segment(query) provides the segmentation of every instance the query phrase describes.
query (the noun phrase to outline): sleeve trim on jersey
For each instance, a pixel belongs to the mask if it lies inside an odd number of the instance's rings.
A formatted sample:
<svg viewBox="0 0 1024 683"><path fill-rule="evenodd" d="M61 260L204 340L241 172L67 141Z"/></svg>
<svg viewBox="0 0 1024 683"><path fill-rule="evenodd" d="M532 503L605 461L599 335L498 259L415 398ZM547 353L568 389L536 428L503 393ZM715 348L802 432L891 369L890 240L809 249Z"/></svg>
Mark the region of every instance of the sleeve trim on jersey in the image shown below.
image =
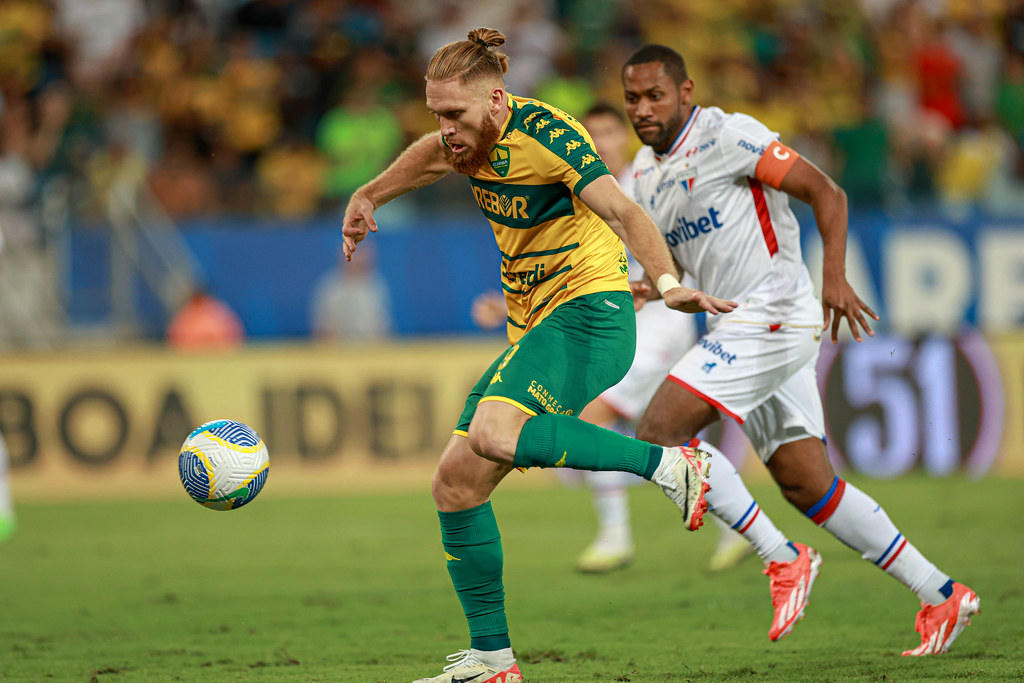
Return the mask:
<svg viewBox="0 0 1024 683"><path fill-rule="evenodd" d="M574 194L578 197L583 189L595 180L604 175L611 175L611 173L607 168L603 161L599 165L589 171L578 180L573 189Z"/></svg>

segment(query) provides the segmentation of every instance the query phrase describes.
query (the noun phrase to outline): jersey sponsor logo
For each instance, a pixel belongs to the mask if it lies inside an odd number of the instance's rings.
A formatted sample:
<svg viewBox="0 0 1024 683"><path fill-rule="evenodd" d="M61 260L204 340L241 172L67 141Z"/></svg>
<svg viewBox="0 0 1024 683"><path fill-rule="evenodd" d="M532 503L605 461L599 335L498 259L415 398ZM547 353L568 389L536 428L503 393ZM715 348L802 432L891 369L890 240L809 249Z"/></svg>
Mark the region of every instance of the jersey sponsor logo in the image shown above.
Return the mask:
<svg viewBox="0 0 1024 683"><path fill-rule="evenodd" d="M565 184L560 182L535 185L490 181L470 177L474 197L485 216L495 224L510 229L529 229L545 222L574 215L575 211L572 192Z"/></svg>
<svg viewBox="0 0 1024 683"><path fill-rule="evenodd" d="M642 177L654 171L654 165L643 168L635 170L633 174L634 180Z"/></svg>
<svg viewBox="0 0 1024 683"><path fill-rule="evenodd" d="M483 211L502 218L523 219L529 220L530 216L527 212L528 200L526 196L502 194L474 185L473 192L478 204Z"/></svg>
<svg viewBox="0 0 1024 683"><path fill-rule="evenodd" d="M754 154L760 157L766 150L766 145L757 145L744 139L738 139L737 146Z"/></svg>
<svg viewBox="0 0 1024 683"><path fill-rule="evenodd" d="M670 178L663 181L656 186L654 195L658 195L664 191L674 187L676 181L674 178Z"/></svg>
<svg viewBox="0 0 1024 683"><path fill-rule="evenodd" d="M720 358L727 363L731 365L736 358L736 354L728 352L718 340L710 342L705 336L699 340L698 344L712 354ZM710 372L714 365L710 368L706 368L705 371Z"/></svg>
<svg viewBox="0 0 1024 683"><path fill-rule="evenodd" d="M510 166L510 152L508 147L496 144L492 149L488 158L490 164L495 173L502 177L507 177Z"/></svg>
<svg viewBox="0 0 1024 683"><path fill-rule="evenodd" d="M717 139L713 138L703 143L695 146L689 149L685 152L685 157L689 158L708 150L715 146Z"/></svg>
<svg viewBox="0 0 1024 683"><path fill-rule="evenodd" d="M564 408L558 399L555 398L551 393L535 380L532 380L527 390L541 405L547 413L573 415L573 410Z"/></svg>
<svg viewBox="0 0 1024 683"><path fill-rule="evenodd" d="M544 278L545 274L545 264L541 263L535 265L531 270L515 272L503 267L502 271L502 275L509 283L524 285L531 288Z"/></svg>
<svg viewBox="0 0 1024 683"><path fill-rule="evenodd" d="M712 206L707 214L699 217L695 220L691 220L681 214L676 220L676 227L670 232L665 235L666 241L671 248L700 237L704 233L708 233L715 229L723 228L724 224L719 219L720 213Z"/></svg>
<svg viewBox="0 0 1024 683"><path fill-rule="evenodd" d="M717 366L717 362L707 362L701 367L702 371L708 374Z"/></svg>

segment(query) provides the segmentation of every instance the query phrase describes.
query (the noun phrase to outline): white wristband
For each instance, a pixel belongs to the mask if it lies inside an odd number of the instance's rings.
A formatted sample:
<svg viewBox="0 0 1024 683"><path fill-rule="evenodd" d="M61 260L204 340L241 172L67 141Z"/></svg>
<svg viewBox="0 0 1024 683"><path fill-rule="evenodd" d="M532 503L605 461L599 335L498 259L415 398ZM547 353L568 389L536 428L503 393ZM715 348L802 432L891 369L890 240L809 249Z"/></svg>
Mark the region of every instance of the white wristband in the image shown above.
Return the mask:
<svg viewBox="0 0 1024 683"><path fill-rule="evenodd" d="M657 281L656 286L660 294L663 296L667 290L681 286L677 278L671 274L665 273L660 276Z"/></svg>

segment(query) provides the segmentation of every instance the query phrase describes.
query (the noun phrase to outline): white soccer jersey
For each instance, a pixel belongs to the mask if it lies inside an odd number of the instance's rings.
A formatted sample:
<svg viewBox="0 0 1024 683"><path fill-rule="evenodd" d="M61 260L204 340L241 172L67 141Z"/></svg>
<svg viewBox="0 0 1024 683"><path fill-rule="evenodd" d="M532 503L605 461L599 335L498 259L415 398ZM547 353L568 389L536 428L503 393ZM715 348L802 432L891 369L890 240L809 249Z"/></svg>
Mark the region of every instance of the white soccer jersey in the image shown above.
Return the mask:
<svg viewBox="0 0 1024 683"><path fill-rule="evenodd" d="M650 146L642 147L634 162L634 198L654 219L679 264L696 279L696 287L711 295L740 302L740 307L728 314L707 317L710 329L725 321L746 321L772 325L782 323L820 323L821 311L807 305L813 286L802 259L799 226L784 192L775 189L799 155L778 142L779 135L752 117L740 113L728 114L718 108L694 106L690 117L666 154L658 156Z"/></svg>

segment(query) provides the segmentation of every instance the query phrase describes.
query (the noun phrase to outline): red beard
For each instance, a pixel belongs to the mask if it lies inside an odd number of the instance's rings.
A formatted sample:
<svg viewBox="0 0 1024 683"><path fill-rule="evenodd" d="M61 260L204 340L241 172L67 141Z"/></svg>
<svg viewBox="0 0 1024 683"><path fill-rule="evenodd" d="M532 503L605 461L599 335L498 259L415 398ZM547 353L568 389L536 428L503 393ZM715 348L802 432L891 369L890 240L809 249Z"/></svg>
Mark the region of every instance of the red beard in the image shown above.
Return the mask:
<svg viewBox="0 0 1024 683"><path fill-rule="evenodd" d="M497 125L491 117L485 113L480 124L480 138L476 146L458 154L454 153L448 145L444 145L444 153L448 162L457 173L465 175L473 175L487 162L491 150L500 137L501 133Z"/></svg>

